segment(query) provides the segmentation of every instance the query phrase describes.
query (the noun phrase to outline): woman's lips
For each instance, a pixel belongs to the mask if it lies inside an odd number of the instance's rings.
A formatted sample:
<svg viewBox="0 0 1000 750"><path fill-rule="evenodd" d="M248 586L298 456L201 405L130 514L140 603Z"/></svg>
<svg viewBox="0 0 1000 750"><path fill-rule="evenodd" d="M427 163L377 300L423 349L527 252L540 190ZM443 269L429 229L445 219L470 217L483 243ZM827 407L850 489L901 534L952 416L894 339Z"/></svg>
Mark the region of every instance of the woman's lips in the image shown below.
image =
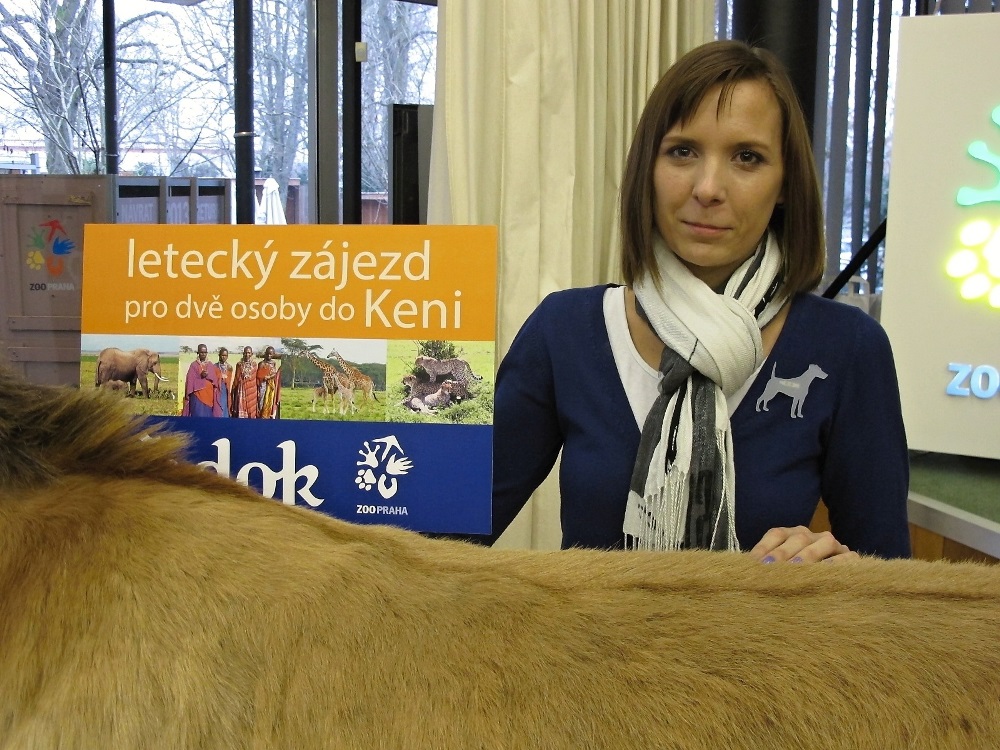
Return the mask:
<svg viewBox="0 0 1000 750"><path fill-rule="evenodd" d="M698 236L712 237L721 235L727 231L727 227L710 224L706 224L697 222L684 221L683 223L692 234Z"/></svg>

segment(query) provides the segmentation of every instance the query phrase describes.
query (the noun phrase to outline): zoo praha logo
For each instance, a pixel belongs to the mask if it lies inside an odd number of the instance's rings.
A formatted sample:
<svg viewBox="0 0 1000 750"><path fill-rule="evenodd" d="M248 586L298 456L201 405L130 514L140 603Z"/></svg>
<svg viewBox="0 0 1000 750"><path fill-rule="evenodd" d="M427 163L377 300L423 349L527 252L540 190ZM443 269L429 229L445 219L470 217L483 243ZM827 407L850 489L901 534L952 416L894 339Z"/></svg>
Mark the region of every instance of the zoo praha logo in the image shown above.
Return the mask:
<svg viewBox="0 0 1000 750"><path fill-rule="evenodd" d="M44 268L50 277L60 277L64 271L66 258L75 250L75 245L58 219L54 219L40 223L31 229L27 244L26 264L33 270L39 271ZM69 283L68 288L72 289L73 285Z"/></svg>
<svg viewBox="0 0 1000 750"><path fill-rule="evenodd" d="M383 499L391 499L398 490L397 477L407 474L412 467L412 462L405 454L397 439L393 434L385 437L373 439L374 447L367 440L358 452L363 458L356 463L359 468L355 482L359 488L369 492L375 486ZM405 507L400 509L405 515Z"/></svg>
<svg viewBox="0 0 1000 750"><path fill-rule="evenodd" d="M960 281L959 292L963 299L972 300L984 299L993 309L1000 309L1000 211L995 221L985 218L976 218L965 223L959 231L960 247L951 254L946 265L946 271L949 276ZM1000 155L994 153L984 141L974 141L967 149L969 156L996 169L997 185L984 189L964 186L957 191L956 200L960 206L969 207L990 204L1000 207ZM991 115L992 121L1000 128L1000 106L996 106Z"/></svg>

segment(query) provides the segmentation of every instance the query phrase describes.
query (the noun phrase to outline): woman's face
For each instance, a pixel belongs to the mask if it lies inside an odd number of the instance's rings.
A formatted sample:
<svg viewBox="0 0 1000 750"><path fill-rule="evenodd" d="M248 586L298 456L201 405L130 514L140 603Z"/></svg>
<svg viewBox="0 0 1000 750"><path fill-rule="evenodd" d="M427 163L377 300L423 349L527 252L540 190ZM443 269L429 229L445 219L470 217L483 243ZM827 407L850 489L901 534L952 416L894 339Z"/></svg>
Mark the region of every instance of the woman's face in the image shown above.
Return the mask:
<svg viewBox="0 0 1000 750"><path fill-rule="evenodd" d="M739 81L732 89L729 103L717 114L721 86L710 89L688 122L675 124L663 137L654 166L655 225L667 244L694 275L712 287L717 289L754 250L764 234L776 204L783 199L782 117L779 104L769 84L759 80Z"/></svg>
<svg viewBox="0 0 1000 750"><path fill-rule="evenodd" d="M249 361L253 355L253 351L251 347L245 347L243 351L243 361Z"/></svg>

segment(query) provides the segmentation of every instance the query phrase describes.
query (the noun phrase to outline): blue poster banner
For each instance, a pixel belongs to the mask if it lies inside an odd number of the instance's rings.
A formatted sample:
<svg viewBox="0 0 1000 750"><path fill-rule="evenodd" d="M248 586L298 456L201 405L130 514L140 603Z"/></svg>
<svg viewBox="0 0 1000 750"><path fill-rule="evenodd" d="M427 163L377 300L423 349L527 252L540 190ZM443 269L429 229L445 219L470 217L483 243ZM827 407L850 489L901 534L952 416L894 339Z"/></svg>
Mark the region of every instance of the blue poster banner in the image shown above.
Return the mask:
<svg viewBox="0 0 1000 750"><path fill-rule="evenodd" d="M305 506L356 523L392 524L416 531L480 534L490 533L490 513L491 472L482 468L492 465L492 428L486 425L388 424L358 422L214 420L166 417L150 419L165 423L170 429L188 433L191 439L190 459L250 486L284 504Z"/></svg>

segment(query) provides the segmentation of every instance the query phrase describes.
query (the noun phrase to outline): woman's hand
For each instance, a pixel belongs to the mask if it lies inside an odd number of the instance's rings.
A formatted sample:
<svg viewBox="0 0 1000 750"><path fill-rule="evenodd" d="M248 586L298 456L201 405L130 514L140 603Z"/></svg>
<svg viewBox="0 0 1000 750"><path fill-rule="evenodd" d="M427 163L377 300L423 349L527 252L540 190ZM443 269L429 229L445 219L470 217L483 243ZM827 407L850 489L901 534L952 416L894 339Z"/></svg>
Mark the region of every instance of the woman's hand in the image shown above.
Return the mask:
<svg viewBox="0 0 1000 750"><path fill-rule="evenodd" d="M823 560L834 562L844 562L859 559L859 555L841 543L828 531L816 533L803 526L795 527L779 527L770 529L748 553L752 558L765 563L790 561L791 562L815 562Z"/></svg>

